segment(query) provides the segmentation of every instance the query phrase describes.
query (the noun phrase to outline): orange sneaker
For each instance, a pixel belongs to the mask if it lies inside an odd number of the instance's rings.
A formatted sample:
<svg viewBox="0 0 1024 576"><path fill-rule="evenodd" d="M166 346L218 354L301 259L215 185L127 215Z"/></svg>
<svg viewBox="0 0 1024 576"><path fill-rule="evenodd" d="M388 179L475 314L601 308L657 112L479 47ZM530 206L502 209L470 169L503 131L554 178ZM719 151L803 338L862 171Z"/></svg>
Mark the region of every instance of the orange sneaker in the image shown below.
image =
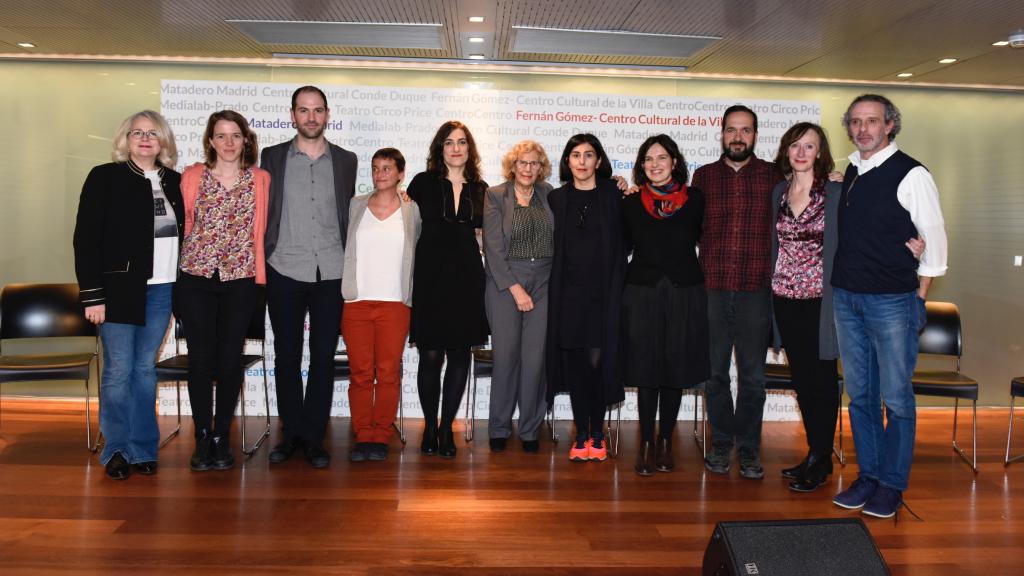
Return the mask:
<svg viewBox="0 0 1024 576"><path fill-rule="evenodd" d="M570 448L569 459L575 462L587 462L590 458L591 444L591 440L587 439L581 446L579 441L574 441Z"/></svg>
<svg viewBox="0 0 1024 576"><path fill-rule="evenodd" d="M587 441L590 445L589 456L590 461L603 461L607 459L607 447L606 439L594 440L592 439Z"/></svg>

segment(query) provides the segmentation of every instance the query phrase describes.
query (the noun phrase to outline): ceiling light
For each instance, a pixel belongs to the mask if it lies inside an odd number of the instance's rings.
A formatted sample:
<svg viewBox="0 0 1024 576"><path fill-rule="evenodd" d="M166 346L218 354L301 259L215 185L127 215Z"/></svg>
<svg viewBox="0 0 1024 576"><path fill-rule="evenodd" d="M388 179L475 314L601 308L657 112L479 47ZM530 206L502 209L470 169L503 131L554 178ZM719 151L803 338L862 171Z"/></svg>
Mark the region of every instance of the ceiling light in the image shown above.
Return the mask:
<svg viewBox="0 0 1024 576"><path fill-rule="evenodd" d="M468 19L469 22L474 23L480 23L484 22L484 17L482 16L470 16Z"/></svg>
<svg viewBox="0 0 1024 576"><path fill-rule="evenodd" d="M999 47L1003 46L1007 46L1010 42L1003 40L1005 41L1000 41L994 42L993 41L992 46L999 46Z"/></svg>
<svg viewBox="0 0 1024 576"><path fill-rule="evenodd" d="M906 72L904 73L900 73L896 75L901 78L905 78L913 76L913 73Z"/></svg>
<svg viewBox="0 0 1024 576"><path fill-rule="evenodd" d="M938 61L938 62L942 64L950 64L955 62L958 60L955 58L944 58Z"/></svg>
<svg viewBox="0 0 1024 576"><path fill-rule="evenodd" d="M26 42L21 42L17 43L18 46L24 48L33 48L37 47L32 43Z"/></svg>
<svg viewBox="0 0 1024 576"><path fill-rule="evenodd" d="M484 60L485 56L482 54L470 54L469 57L470 60Z"/></svg>
<svg viewBox="0 0 1024 576"><path fill-rule="evenodd" d="M486 40L483 37L475 36L471 37L469 37L468 40L471 43L482 43Z"/></svg>

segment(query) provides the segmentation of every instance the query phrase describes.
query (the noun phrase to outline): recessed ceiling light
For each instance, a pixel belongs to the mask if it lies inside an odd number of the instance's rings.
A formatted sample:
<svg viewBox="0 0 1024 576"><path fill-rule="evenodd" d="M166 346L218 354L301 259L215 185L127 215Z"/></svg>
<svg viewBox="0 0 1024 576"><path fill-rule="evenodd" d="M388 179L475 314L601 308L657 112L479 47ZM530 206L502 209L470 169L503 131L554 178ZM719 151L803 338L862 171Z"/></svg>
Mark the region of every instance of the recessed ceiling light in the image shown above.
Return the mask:
<svg viewBox="0 0 1024 576"><path fill-rule="evenodd" d="M21 42L17 43L18 46L24 48L33 48L37 47L32 43L26 42Z"/></svg>
<svg viewBox="0 0 1024 576"><path fill-rule="evenodd" d="M483 37L475 36L471 37L469 37L468 40L471 43L482 43L486 40Z"/></svg>
<svg viewBox="0 0 1024 576"><path fill-rule="evenodd" d="M484 60L485 56L482 54L470 54L468 59L475 60Z"/></svg>
<svg viewBox="0 0 1024 576"><path fill-rule="evenodd" d="M896 75L901 78L905 78L913 76L913 73L906 72L904 73L900 73Z"/></svg>
<svg viewBox="0 0 1024 576"><path fill-rule="evenodd" d="M1010 43L1009 42L1004 40L1005 41L1000 41L994 42L993 41L992 46L1006 46Z"/></svg>
<svg viewBox="0 0 1024 576"><path fill-rule="evenodd" d="M938 61L939 63L944 64L950 64L955 62L958 60L955 58L943 58Z"/></svg>
<svg viewBox="0 0 1024 576"><path fill-rule="evenodd" d="M484 17L482 16L471 16L467 19L472 23L480 23L484 22Z"/></svg>

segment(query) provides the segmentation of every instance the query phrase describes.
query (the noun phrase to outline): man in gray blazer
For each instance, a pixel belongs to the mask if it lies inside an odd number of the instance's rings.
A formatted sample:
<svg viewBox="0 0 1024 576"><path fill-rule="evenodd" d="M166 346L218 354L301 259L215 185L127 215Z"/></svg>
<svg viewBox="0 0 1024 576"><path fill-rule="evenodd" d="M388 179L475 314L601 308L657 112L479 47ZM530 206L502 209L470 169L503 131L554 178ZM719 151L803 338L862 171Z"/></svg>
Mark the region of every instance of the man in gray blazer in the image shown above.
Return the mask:
<svg viewBox="0 0 1024 576"><path fill-rule="evenodd" d="M278 413L283 425L283 438L268 455L271 463L280 463L288 459L297 447L302 447L309 462L315 468L327 467L331 458L322 446L332 402L333 382L333 358L338 339L342 306L341 283L350 199L353 195L357 165L356 155L328 142L324 135L330 116L325 93L313 86L302 86L292 94L291 116L297 131L294 139L262 150L261 165L272 176L265 243L268 309L274 336L276 388ZM301 368L306 312L309 316L309 373L304 395Z"/></svg>

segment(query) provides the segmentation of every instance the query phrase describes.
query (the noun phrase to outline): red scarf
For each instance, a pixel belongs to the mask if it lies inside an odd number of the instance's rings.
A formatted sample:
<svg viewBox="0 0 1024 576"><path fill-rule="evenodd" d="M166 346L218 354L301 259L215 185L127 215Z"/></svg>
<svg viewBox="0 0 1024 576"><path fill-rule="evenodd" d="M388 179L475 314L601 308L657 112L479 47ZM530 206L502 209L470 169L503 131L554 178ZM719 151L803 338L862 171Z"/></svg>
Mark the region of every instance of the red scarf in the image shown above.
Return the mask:
<svg viewBox="0 0 1024 576"><path fill-rule="evenodd" d="M664 219L672 216L685 205L688 198L687 187L673 179L668 185L659 187L648 183L641 188L641 200L647 212L656 219Z"/></svg>

